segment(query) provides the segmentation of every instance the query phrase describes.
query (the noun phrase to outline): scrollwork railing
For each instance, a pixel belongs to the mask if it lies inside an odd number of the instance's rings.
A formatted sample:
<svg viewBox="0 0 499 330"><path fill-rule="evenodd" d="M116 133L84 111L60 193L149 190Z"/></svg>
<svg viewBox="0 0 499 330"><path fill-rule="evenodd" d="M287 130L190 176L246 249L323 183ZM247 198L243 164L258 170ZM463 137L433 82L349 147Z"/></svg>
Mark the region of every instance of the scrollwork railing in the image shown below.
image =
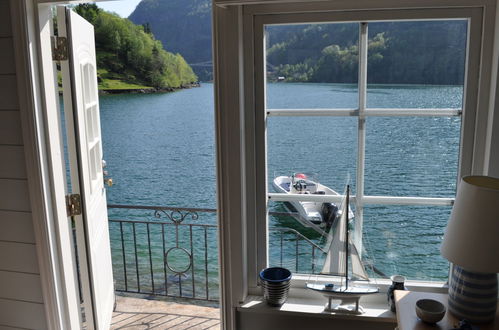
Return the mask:
<svg viewBox="0 0 499 330"><path fill-rule="evenodd" d="M216 214L216 209L125 205L108 205L113 268L117 291L142 294L214 301L219 300L218 273L218 256ZM292 228L269 228L271 239L269 253L272 266L282 265L295 272L316 273L314 260L324 254L323 250L311 240ZM290 213L271 212L270 215L282 216ZM197 223L202 213L204 223Z"/></svg>
<svg viewBox="0 0 499 330"><path fill-rule="evenodd" d="M154 213L154 217L159 219L163 217L164 216L168 219L172 221L173 223L178 224L182 223L185 219L186 217L190 216L192 220L197 220L199 216L198 216L197 212L193 211L184 211L176 209L174 210L155 210Z"/></svg>

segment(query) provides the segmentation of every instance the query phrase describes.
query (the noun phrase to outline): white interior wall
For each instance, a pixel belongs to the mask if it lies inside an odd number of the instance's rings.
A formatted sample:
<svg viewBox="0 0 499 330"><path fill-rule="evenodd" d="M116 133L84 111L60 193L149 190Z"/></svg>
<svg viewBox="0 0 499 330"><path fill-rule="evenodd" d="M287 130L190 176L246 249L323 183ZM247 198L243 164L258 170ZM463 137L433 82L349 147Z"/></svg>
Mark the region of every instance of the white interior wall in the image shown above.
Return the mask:
<svg viewBox="0 0 499 330"><path fill-rule="evenodd" d="M271 313L237 312L236 330L251 330L255 329L262 330L274 330L278 329L295 330L303 330L307 329L320 330L342 329L349 330L359 330L363 329L370 330L393 330L397 325L393 322L380 322L366 321L335 317L328 317L318 314L279 313Z"/></svg>
<svg viewBox="0 0 499 330"><path fill-rule="evenodd" d="M21 116L18 98L16 70L10 14L9 0L0 0L0 328L7 327L16 327L41 329L46 328L46 321L42 293L42 288L38 263L28 185L23 137L21 126Z"/></svg>
<svg viewBox="0 0 499 330"><path fill-rule="evenodd" d="M494 110L489 112L488 125L488 133L487 150L490 150L486 156L486 167L485 172L487 175L499 178L499 82L498 84L499 75L499 6L496 5L495 20L495 29L494 31L495 35L493 48L494 50L492 61L492 79L490 98L490 107Z"/></svg>
<svg viewBox="0 0 499 330"><path fill-rule="evenodd" d="M488 156L488 162L487 175L499 178L499 85L498 81L499 75L499 24L498 24L496 31L495 46L496 52L493 60L497 68L498 69L494 71L495 75L494 79L495 83L495 93L490 93L495 97L492 100L491 105L494 109L489 118L490 144L490 152ZM498 12L496 16L496 22L499 22L499 6L498 8Z"/></svg>

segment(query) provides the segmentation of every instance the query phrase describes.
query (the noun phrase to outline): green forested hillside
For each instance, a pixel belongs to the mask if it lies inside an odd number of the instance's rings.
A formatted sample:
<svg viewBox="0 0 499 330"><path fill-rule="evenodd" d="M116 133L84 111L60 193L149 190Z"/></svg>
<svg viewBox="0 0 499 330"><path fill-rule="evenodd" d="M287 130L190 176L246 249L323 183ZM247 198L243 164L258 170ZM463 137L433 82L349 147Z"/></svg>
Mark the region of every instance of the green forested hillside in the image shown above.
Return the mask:
<svg viewBox="0 0 499 330"><path fill-rule="evenodd" d="M75 6L74 10L94 25L96 46L99 84L100 89L131 89L149 87L160 89L179 88L197 81L197 77L181 55L168 52L164 50L161 41L155 39L147 26L136 25L127 19L123 19L116 15L102 10L93 4L84 4Z"/></svg>
<svg viewBox="0 0 499 330"><path fill-rule="evenodd" d="M188 63L192 63L195 72L202 81L212 80L211 58L212 54L211 35L211 0L142 0L134 11L129 17L131 21L137 24L149 24L151 29L156 37L161 40L166 49L173 52L178 52L186 59Z"/></svg>
<svg viewBox="0 0 499 330"><path fill-rule="evenodd" d="M383 22L369 23L369 52L368 79L369 83L425 84L462 84L464 77L464 64L466 53L467 27L465 21L447 20L449 21L431 21ZM328 24L273 26L267 27L268 71L270 80L281 76L287 81L339 82L357 82L358 36L359 23L343 24ZM155 35L169 50L181 53L189 63L193 64L193 68L202 81L211 79L211 68L203 65L211 62L211 0L142 0L129 18L137 24L148 24Z"/></svg>
<svg viewBox="0 0 499 330"><path fill-rule="evenodd" d="M368 83L419 84L463 84L466 50L466 21L437 21L413 22L386 22L369 24L368 71ZM270 78L282 77L287 81L342 82L356 82L358 73L358 42L359 24L316 24L318 25L286 26L268 27L267 60Z"/></svg>

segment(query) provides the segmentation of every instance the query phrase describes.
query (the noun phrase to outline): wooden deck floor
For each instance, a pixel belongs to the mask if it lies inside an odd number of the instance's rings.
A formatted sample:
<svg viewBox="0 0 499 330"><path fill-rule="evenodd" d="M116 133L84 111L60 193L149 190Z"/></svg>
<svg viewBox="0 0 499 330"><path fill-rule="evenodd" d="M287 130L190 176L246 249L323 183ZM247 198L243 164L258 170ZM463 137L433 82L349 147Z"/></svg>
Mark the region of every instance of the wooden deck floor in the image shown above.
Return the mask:
<svg viewBox="0 0 499 330"><path fill-rule="evenodd" d="M111 329L190 329L194 330L209 329L220 329L219 309L215 307L208 307L172 302L161 301L119 296L117 296L117 306L113 316Z"/></svg>

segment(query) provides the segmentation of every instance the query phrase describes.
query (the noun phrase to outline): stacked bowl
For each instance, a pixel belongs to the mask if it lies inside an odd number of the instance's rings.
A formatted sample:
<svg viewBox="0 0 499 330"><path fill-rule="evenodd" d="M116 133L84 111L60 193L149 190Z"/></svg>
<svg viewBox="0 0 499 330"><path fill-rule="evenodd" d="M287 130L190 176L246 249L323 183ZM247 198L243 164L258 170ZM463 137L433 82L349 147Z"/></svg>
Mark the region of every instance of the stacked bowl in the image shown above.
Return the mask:
<svg viewBox="0 0 499 330"><path fill-rule="evenodd" d="M271 268L267 268L261 271L259 275L260 279L260 283L263 289L263 295L269 305L274 306L282 306L287 299L290 285L291 276L291 272L287 269L280 267L273 267Z"/></svg>

